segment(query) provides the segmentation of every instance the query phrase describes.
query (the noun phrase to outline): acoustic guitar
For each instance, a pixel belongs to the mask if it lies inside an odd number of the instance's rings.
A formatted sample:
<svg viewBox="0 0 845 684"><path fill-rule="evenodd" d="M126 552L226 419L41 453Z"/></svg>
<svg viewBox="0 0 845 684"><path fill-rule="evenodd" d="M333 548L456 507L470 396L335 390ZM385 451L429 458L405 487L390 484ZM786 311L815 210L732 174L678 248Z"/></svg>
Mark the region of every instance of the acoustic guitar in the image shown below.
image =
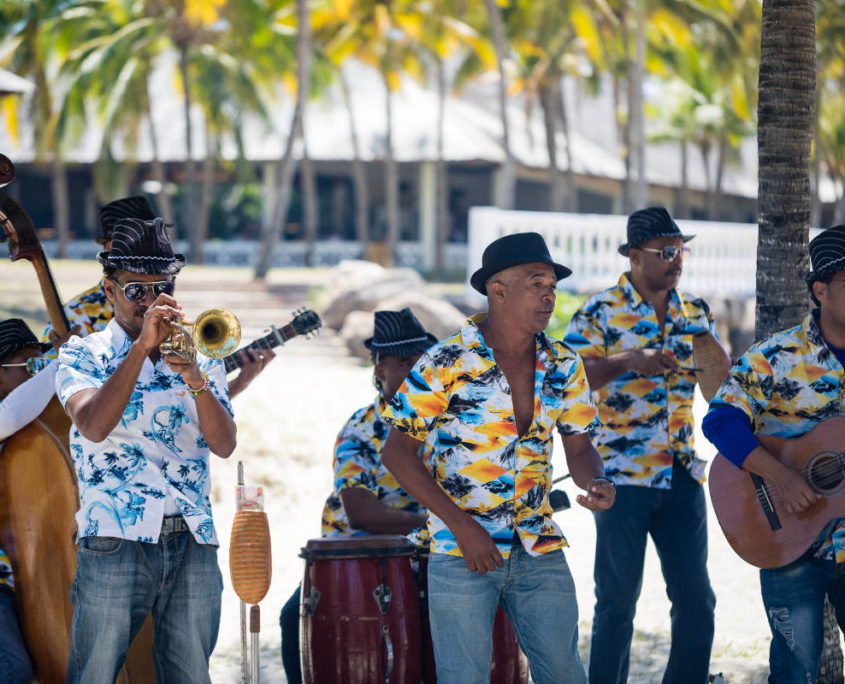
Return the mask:
<svg viewBox="0 0 845 684"><path fill-rule="evenodd" d="M831 522L845 515L845 416L836 416L820 423L803 436L792 439L758 435L761 444L784 464L800 472L813 490L822 495L821 499L796 515L786 511L776 487L759 476L737 467L719 453L714 460L709 475L709 485L712 503L721 527L729 543L739 556L749 563L761 568L775 568L787 565L802 556Z"/></svg>

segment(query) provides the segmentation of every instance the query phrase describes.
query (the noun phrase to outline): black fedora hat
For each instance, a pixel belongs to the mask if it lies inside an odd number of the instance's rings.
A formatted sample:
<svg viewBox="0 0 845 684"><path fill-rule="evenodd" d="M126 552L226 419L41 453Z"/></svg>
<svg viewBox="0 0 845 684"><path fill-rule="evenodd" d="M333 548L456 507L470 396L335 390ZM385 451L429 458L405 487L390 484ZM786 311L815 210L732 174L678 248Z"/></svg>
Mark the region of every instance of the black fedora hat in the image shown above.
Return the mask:
<svg viewBox="0 0 845 684"><path fill-rule="evenodd" d="M546 263L553 266L557 280L561 280L572 274L570 269L553 261L543 236L535 232L524 232L506 235L495 240L486 247L482 255L482 267L472 274L470 281L471 286L483 295L487 295L486 286L486 281L493 275L501 271L514 266L530 263Z"/></svg>
<svg viewBox="0 0 845 684"><path fill-rule="evenodd" d="M437 343L438 339L426 331L408 307L398 311L383 310L374 312L374 335L364 341L365 347L371 351L383 356L409 356L420 354L433 345Z"/></svg>
<svg viewBox="0 0 845 684"><path fill-rule="evenodd" d="M663 207L650 207L632 213L629 217L627 223L627 242L618 247L619 253L628 257L630 248L635 248L652 239L662 237L677 237L687 242L696 236L682 234L677 224L671 217L667 209Z"/></svg>
<svg viewBox="0 0 845 684"><path fill-rule="evenodd" d="M23 320L19 318L13 318L0 321L0 361L2 361L12 354L24 348L32 346L37 346L43 351L50 349L52 345L45 343L41 343Z"/></svg>
<svg viewBox="0 0 845 684"><path fill-rule="evenodd" d="M116 223L121 219L130 218L145 220L152 220L157 217L146 197L138 195L117 199L102 206L99 212L99 222L100 236L95 240L101 244L104 244L111 240Z"/></svg>
<svg viewBox="0 0 845 684"><path fill-rule="evenodd" d="M810 241L809 248L812 269L807 276L807 281L810 285L821 276L845 269L845 225L837 225L823 231Z"/></svg>
<svg viewBox="0 0 845 684"><path fill-rule="evenodd" d="M152 275L176 275L186 263L184 255L174 253L163 219L144 220L133 218L123 218L116 222L111 239L111 249L100 252L97 257L101 264L133 273Z"/></svg>

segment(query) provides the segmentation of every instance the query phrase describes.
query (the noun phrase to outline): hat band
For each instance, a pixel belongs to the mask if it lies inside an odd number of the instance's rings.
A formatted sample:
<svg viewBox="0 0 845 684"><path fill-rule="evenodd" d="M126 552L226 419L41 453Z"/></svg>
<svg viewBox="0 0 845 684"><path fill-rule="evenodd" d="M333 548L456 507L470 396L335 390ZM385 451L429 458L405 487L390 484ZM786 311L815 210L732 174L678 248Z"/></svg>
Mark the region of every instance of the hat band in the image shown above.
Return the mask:
<svg viewBox="0 0 845 684"><path fill-rule="evenodd" d="M428 341L428 336L421 336L423 337L410 338L406 338L406 339L387 342L376 342L374 341L370 342L371 346L376 347L386 347L423 341Z"/></svg>
<svg viewBox="0 0 845 684"><path fill-rule="evenodd" d="M818 268L813 272L820 273L829 270L839 265L843 262L845 262L845 255L829 262Z"/></svg>
<svg viewBox="0 0 845 684"><path fill-rule="evenodd" d="M145 260L174 261L176 260L174 256L169 257L159 256L145 256L123 255L110 255L105 258L109 261Z"/></svg>

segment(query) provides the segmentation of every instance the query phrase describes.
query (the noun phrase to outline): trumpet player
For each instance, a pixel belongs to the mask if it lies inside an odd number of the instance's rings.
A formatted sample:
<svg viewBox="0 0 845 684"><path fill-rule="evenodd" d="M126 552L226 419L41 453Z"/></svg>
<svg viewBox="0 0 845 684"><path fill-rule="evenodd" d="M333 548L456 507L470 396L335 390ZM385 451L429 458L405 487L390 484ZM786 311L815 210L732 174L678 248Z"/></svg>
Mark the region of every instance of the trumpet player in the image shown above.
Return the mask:
<svg viewBox="0 0 845 684"><path fill-rule="evenodd" d="M60 351L55 391L72 421L70 447L79 483L80 507L76 515L78 530L78 566L70 593L74 610L67 682L114 682L131 642L148 614L152 614L154 630L154 659L158 682L209 682L208 661L218 634L222 580L217 561L217 539L210 506L209 451L225 459L235 450L236 434L222 362L201 355L162 355L158 346L171 336L174 322L182 318L182 311L174 296L176 276L185 263L184 255L174 253L163 221L126 218L116 223L109 248L98 255L104 274L104 291L115 312L106 328L83 339L74 336Z"/></svg>

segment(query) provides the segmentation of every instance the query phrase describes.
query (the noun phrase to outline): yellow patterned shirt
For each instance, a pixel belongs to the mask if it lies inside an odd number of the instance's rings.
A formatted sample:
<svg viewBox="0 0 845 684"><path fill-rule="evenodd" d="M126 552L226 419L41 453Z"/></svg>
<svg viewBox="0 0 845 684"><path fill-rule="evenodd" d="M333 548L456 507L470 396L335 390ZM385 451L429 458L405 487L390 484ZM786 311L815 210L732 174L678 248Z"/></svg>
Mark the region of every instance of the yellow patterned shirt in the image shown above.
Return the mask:
<svg viewBox="0 0 845 684"><path fill-rule="evenodd" d="M706 302L675 290L671 291L664 327L659 325L653 305L641 298L626 274L622 274L617 285L587 299L575 314L567 327L564 341L584 358L604 358L620 352L641 349L657 349L675 360L681 370L648 377L632 371L622 374L594 393L601 423L592 433L593 440L604 461L606 475L618 484L644 486L662 489L670 489L673 461L676 456L698 482L704 480L705 462L696 456L693 440L693 406L695 379L692 354L692 337L698 331L713 331L713 317Z"/></svg>
<svg viewBox="0 0 845 684"><path fill-rule="evenodd" d="M81 337L85 337L94 332L103 331L113 316L113 307L106 297L102 280L96 285L81 293L66 303L64 309L71 327L78 324L82 326ZM48 335L53 326L48 325L41 338L42 342L50 342ZM56 358L57 352L51 348L45 355L51 358Z"/></svg>
<svg viewBox="0 0 845 684"><path fill-rule="evenodd" d="M756 434L790 438L802 436L825 419L843 414L843 395L845 391L845 369L825 342L815 318L816 313L808 315L800 325L776 333L752 346L732 367L728 377L710 404L710 411L728 406L740 410L749 417L751 430ZM836 563L845 562L845 519L840 519L830 532L818 540L817 556L836 557Z"/></svg>
<svg viewBox="0 0 845 684"><path fill-rule="evenodd" d="M515 530L526 552L535 556L567 546L561 530L553 520L548 497L552 476L551 462L554 428L564 435L586 434L597 418L582 363L578 355L561 342L539 333L535 339L534 416L529 430L520 437L517 432L509 384L477 326L487 314L478 314L470 319L460 332L425 351L381 417L389 424L424 443L434 479L460 508L467 512L490 534L504 558L509 556ZM429 512L428 527L431 538L431 552L461 556L455 537L440 518Z"/></svg>
<svg viewBox="0 0 845 684"><path fill-rule="evenodd" d="M367 533L351 527L343 507L340 494L345 489L359 487L372 492L380 502L389 507L416 513L424 514L425 510L401 488L395 478L381 463L381 453L390 427L380 419L380 413L387 406L383 398L378 397L374 403L355 412L340 432L336 441L334 455L334 490L327 500L322 515L322 536L339 536L362 535Z"/></svg>

